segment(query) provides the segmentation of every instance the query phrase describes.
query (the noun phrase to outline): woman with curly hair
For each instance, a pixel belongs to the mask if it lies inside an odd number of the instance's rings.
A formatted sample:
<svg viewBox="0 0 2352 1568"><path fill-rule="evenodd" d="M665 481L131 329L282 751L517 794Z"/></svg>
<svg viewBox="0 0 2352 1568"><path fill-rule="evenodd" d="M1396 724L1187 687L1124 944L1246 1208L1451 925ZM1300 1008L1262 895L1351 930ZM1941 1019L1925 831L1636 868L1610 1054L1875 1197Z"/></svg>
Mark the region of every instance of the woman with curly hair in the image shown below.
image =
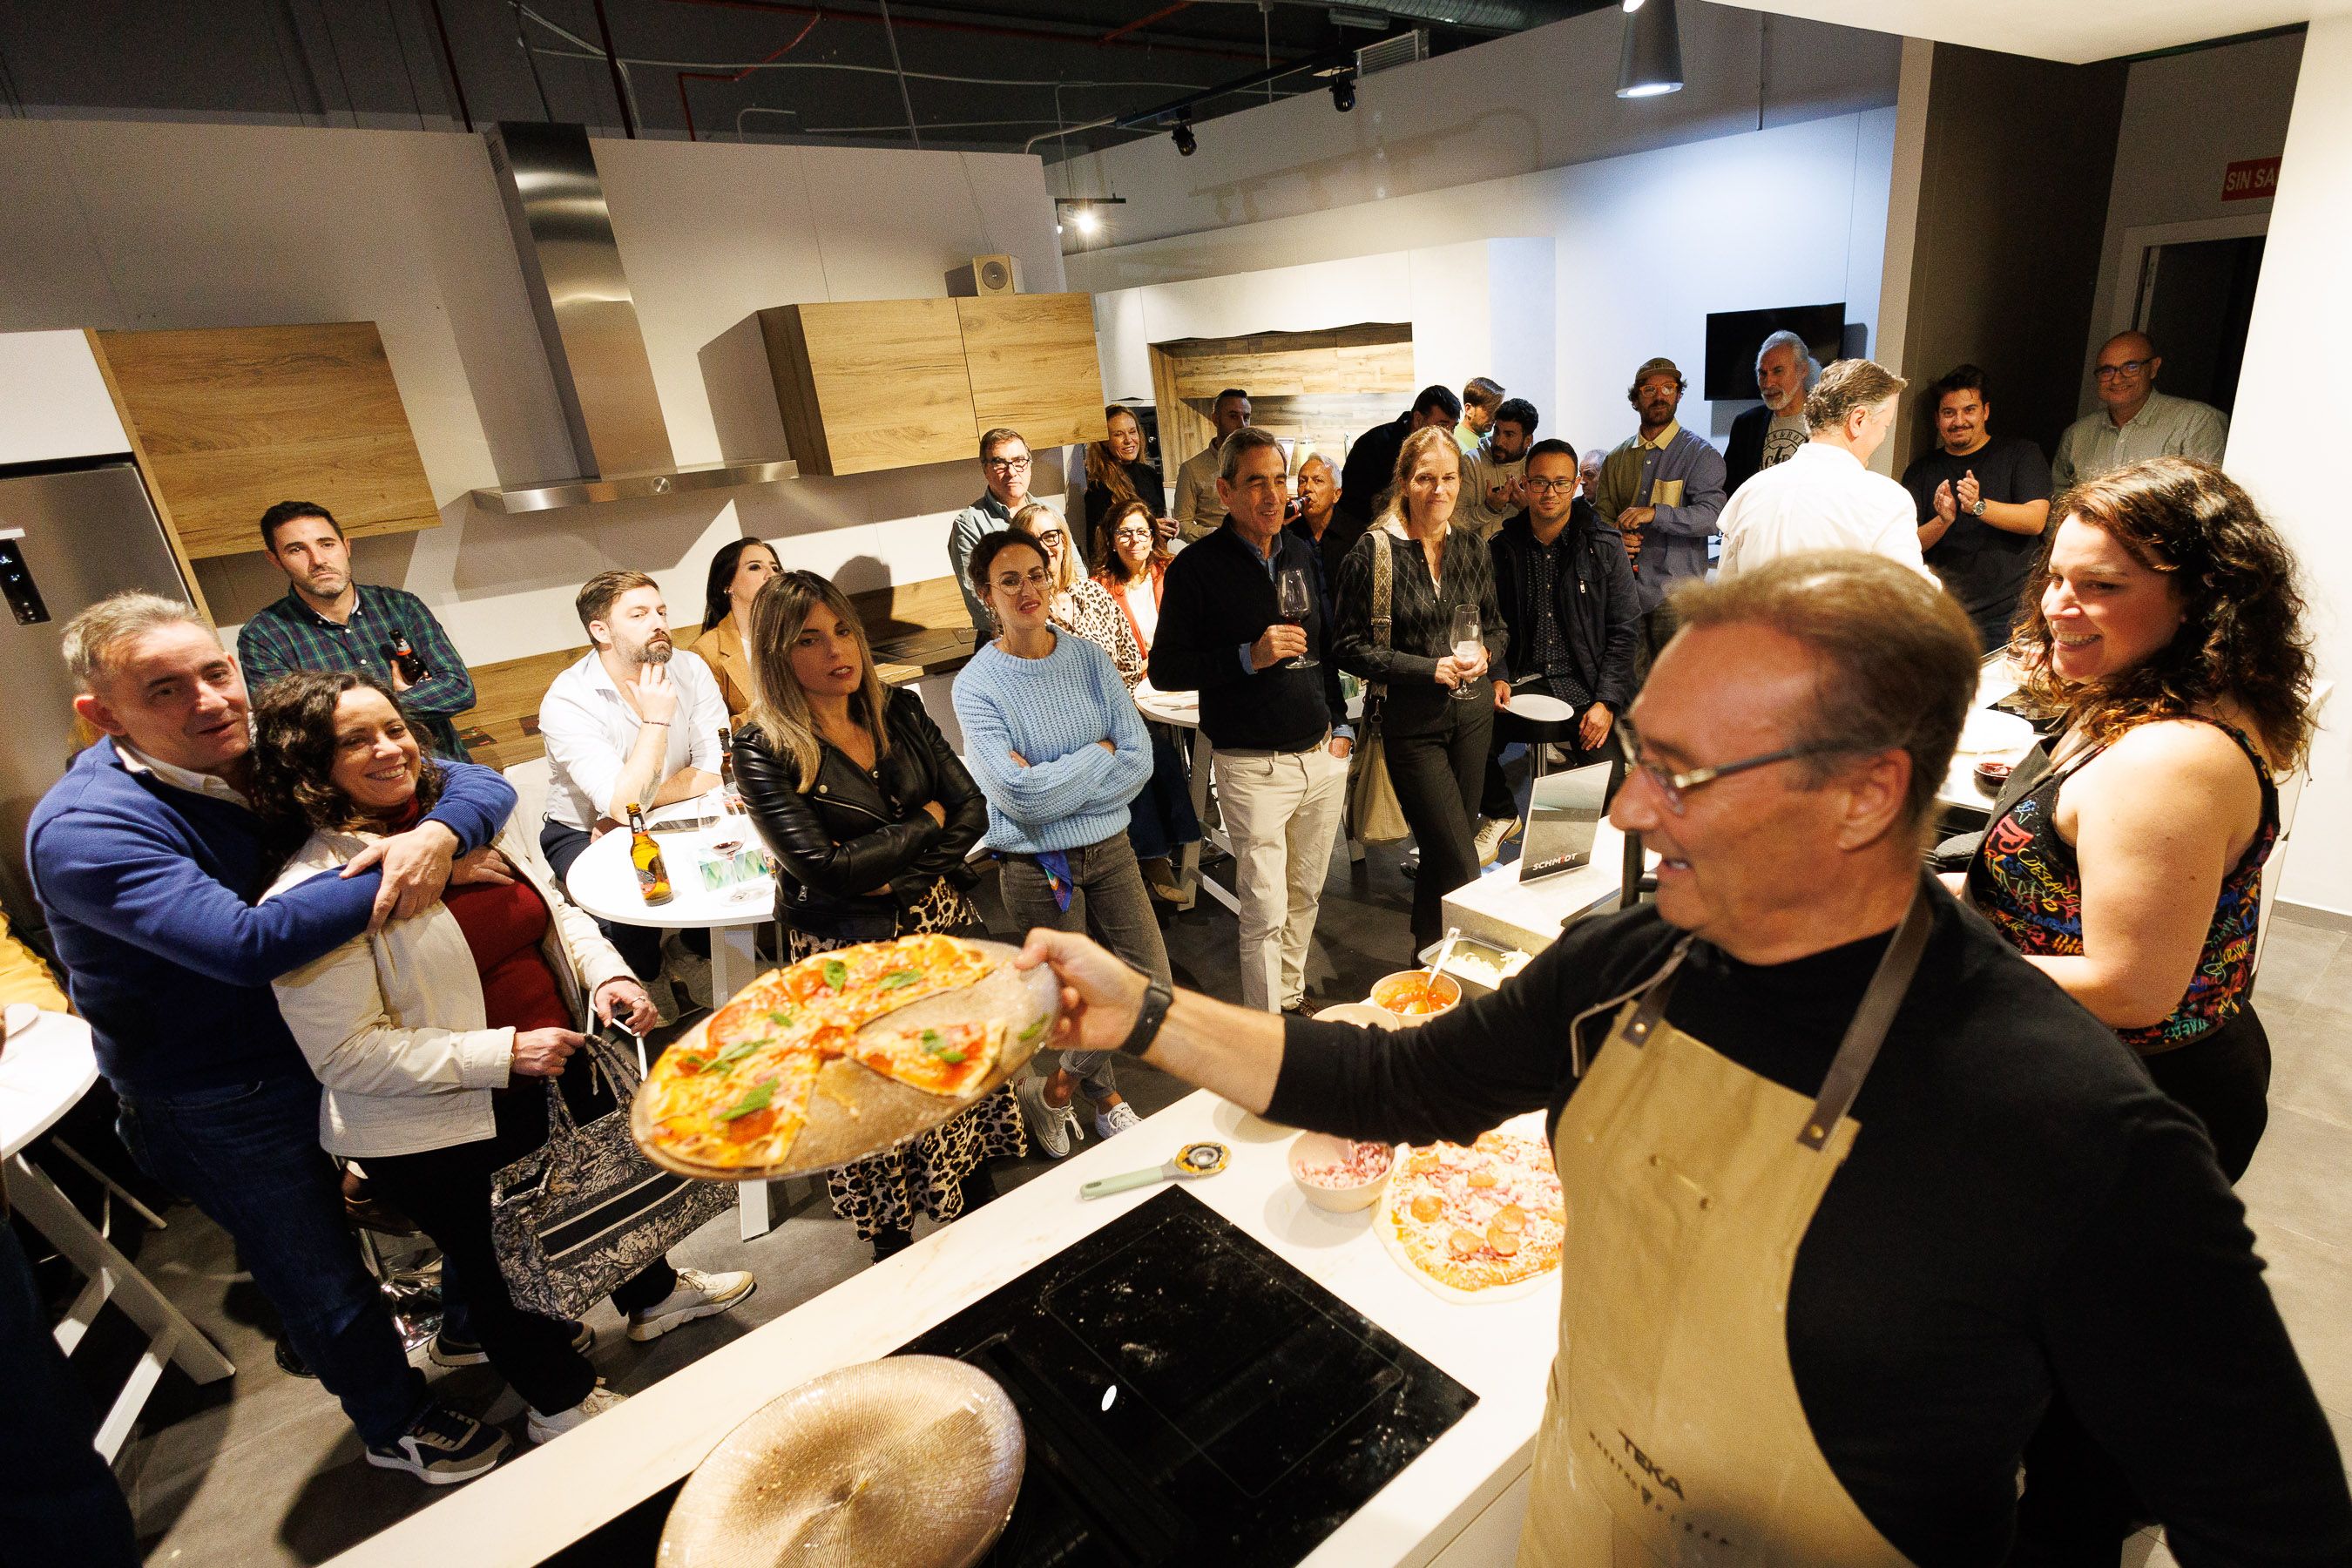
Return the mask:
<svg viewBox="0 0 2352 1568"><path fill-rule="evenodd" d="M2312 660L2292 555L2243 490L2211 464L2166 456L2088 480L2059 500L2059 523L2037 595L2024 603L2011 649L2026 664L2025 697L2064 721L2063 729L2017 769L1966 876L1971 901L2034 963L2139 1053L2158 1088L2200 1116L2231 1181L2244 1172L2265 1124L2271 1049L2251 1001L2263 866L2280 831L2275 776L2299 763L2308 741Z"/></svg>

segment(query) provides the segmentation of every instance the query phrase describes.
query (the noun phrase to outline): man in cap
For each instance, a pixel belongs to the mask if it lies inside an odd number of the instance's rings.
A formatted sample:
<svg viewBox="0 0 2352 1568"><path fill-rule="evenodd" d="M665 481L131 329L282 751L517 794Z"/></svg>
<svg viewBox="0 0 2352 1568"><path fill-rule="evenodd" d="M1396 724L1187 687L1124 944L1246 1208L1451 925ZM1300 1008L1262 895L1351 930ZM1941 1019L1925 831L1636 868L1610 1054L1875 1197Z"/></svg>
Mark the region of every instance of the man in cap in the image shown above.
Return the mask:
<svg viewBox="0 0 2352 1568"><path fill-rule="evenodd" d="M1636 434L1608 454L1592 500L1601 522L1622 531L1635 570L1643 618L1641 651L1643 669L1674 634L1674 615L1664 599L1675 583L1705 578L1708 564L1708 540L1714 536L1727 494L1725 460L1708 442L1679 426L1676 414L1686 382L1672 360L1657 356L1640 366L1627 395L1641 421Z"/></svg>

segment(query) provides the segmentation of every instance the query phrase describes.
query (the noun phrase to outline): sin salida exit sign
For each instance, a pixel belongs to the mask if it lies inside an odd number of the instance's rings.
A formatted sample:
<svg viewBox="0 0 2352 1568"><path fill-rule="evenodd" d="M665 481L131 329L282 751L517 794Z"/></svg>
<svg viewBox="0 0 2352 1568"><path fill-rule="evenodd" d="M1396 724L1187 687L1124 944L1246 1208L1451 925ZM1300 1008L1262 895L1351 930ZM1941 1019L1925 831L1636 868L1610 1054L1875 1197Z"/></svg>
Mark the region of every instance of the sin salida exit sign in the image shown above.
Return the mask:
<svg viewBox="0 0 2352 1568"><path fill-rule="evenodd" d="M2226 165L2221 197L2224 201L2265 198L2274 195L2281 163L2279 155L2265 158L2233 162Z"/></svg>

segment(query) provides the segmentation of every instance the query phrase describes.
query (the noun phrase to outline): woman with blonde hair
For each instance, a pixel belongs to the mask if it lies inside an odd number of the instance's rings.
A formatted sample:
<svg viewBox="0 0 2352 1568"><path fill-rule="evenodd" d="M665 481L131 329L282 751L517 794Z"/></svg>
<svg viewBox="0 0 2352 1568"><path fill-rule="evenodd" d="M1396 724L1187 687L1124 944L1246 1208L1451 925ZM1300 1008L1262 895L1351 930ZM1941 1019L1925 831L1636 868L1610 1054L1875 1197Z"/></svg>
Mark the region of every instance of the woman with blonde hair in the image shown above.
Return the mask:
<svg viewBox="0 0 2352 1568"><path fill-rule="evenodd" d="M965 859L987 829L987 804L911 689L887 687L880 679L859 618L838 587L817 574L793 570L771 580L752 607L752 649L758 694L735 743L737 775L746 806L778 863L776 911L792 961L853 943L920 932L984 933L967 890L977 879ZM887 1152L836 1169L826 1179L833 1205L882 1260L909 1245L917 1209L944 1223L995 1195L986 1160L1024 1152L1021 1113L1009 1089L999 1089L942 1126Z"/></svg>
<svg viewBox="0 0 2352 1568"><path fill-rule="evenodd" d="M1461 453L1450 429L1430 425L1405 437L1394 472L1394 486L1382 512L1342 563L1335 595L1334 658L1339 667L1381 688L1379 724L1392 784L1421 855L1412 900L1412 933L1416 954L1442 934L1442 900L1480 874L1474 827L1493 724L1494 700L1484 672L1505 653L1507 632L1498 604L1490 552L1472 531L1452 527L1461 482ZM1481 649L1466 659L1453 648L1452 623L1465 608L1476 613ZM1387 633L1376 626L1375 584L1383 572L1390 581Z"/></svg>
<svg viewBox="0 0 2352 1568"><path fill-rule="evenodd" d="M1106 439L1088 444L1084 459L1087 484L1084 499L1084 511L1090 554L1102 544L1106 518L1115 507L1139 500L1147 507L1163 540L1172 540L1178 529L1174 518L1160 519L1166 499L1166 484L1160 470L1143 458L1144 437L1139 416L1131 410L1115 403L1105 407Z"/></svg>

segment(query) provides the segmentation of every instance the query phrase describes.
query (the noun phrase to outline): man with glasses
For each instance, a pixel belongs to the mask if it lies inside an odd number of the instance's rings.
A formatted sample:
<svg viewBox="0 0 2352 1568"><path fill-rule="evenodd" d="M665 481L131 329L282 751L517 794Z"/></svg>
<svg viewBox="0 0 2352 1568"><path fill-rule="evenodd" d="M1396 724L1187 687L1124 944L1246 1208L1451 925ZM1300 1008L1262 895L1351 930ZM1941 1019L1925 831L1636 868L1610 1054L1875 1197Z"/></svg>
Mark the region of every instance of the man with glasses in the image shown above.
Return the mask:
<svg viewBox="0 0 2352 1568"><path fill-rule="evenodd" d="M950 527L950 548L951 569L981 643L993 635L987 608L970 584L967 565L972 551L983 535L1009 528L1014 513L1029 501L1033 458L1025 440L1016 429L995 426L981 437L979 454L985 486L981 497L956 515Z"/></svg>
<svg viewBox="0 0 2352 1568"><path fill-rule="evenodd" d="M1709 564L1708 541L1717 534L1727 495L1725 459L1707 441L1679 425L1677 412L1686 384L1674 361L1658 356L1641 364L1627 395L1639 417L1638 430L1607 456L1592 500L1601 523L1619 530L1633 563L1644 612L1642 643L1643 668L1672 636L1675 622L1666 595L1678 584L1706 577Z"/></svg>
<svg viewBox="0 0 2352 1568"><path fill-rule="evenodd" d="M2118 334L2101 346L2095 371L2095 390L2103 408L2078 420L2062 434L2052 465L2053 482L2060 490L2126 464L2158 456L2179 455L2220 464L2226 446L2229 420L2219 409L2197 401L2159 393L2154 388L2163 360L2147 334L2135 331Z"/></svg>
<svg viewBox="0 0 2352 1568"><path fill-rule="evenodd" d="M1610 815L1660 856L1655 902L1578 921L1499 989L1405 1032L1264 1016L1150 982L1079 936L1033 931L1021 962L1055 969L1066 1002L1056 1044L1124 1050L1277 1122L1376 1142L1468 1142L1520 1113L1540 1114L1565 1194L1561 1353L1537 1443L1519 1563L1543 1568L1612 1560L1688 1561L1703 1531L1745 1562L2011 1562L2021 1451L2054 1397L2079 1412L2186 1560L2279 1564L2352 1558L2352 1500L2329 1427L2262 1279L2262 1262L2205 1135L2095 1020L1921 870L1920 855L1977 681L1976 639L1959 605L1925 578L1881 557L1842 552L1783 558L1744 576L1678 590L1681 628L1614 734L1633 765ZM1465 1261L1501 1263L1534 1223L1475 1196L1440 1242Z"/></svg>
<svg viewBox="0 0 2352 1568"><path fill-rule="evenodd" d="M1522 819L1499 760L1505 745L1528 737L1513 721L1510 702L1516 694L1536 692L1570 703L1579 716L1577 731L1568 743L1570 763L1593 760L1636 688L1635 659L1642 614L1633 573L1617 531L1601 524L1591 504L1576 495L1580 481L1577 454L1564 440L1546 439L1528 450L1522 484L1528 505L1503 523L1489 543L1498 602L1508 631L1507 668L1491 671L1497 715L1486 775L1476 843L1482 866L1493 863L1502 845L1519 834Z"/></svg>

